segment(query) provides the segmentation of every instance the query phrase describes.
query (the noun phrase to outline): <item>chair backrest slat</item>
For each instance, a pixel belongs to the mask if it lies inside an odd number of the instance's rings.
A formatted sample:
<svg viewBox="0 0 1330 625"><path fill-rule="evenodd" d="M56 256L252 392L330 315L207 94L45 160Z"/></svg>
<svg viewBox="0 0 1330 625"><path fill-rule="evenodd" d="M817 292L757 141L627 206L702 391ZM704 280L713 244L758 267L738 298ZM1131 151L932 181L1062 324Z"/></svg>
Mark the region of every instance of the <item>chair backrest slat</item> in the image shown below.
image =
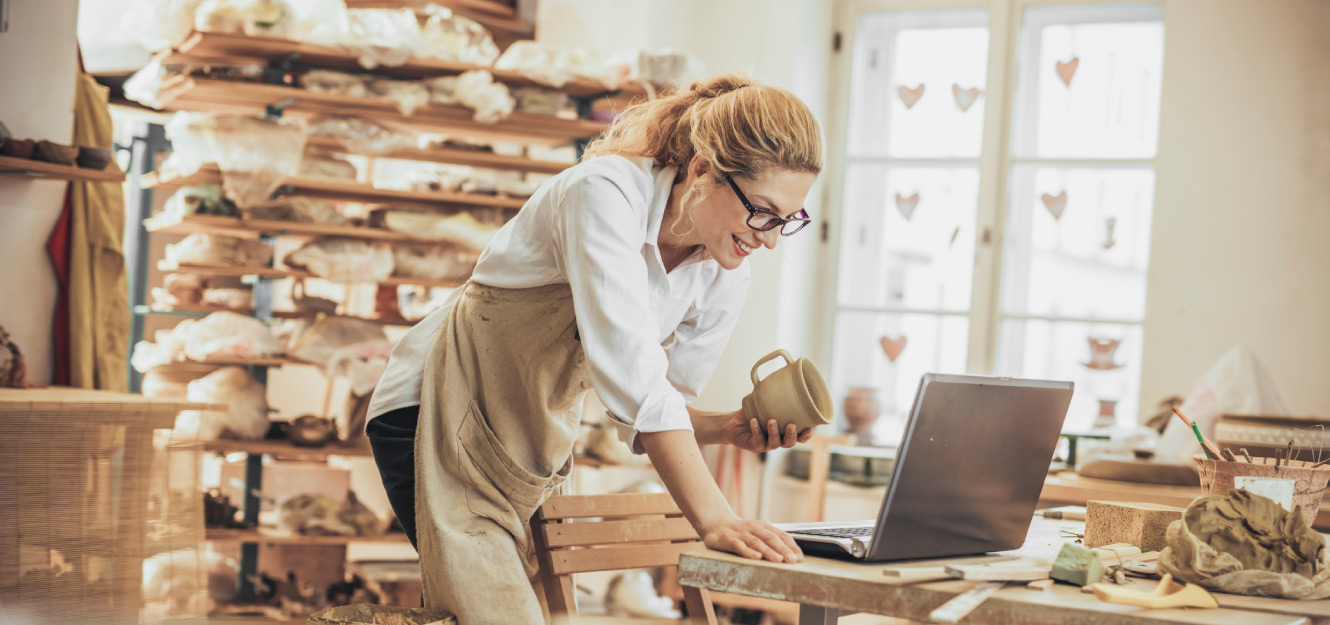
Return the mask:
<svg viewBox="0 0 1330 625"><path fill-rule="evenodd" d="M622 545L597 548L552 550L549 554L553 575L559 575L601 571L678 565L680 555L685 552L706 549L701 542L693 541L684 543L664 543L652 545Z"/></svg>
<svg viewBox="0 0 1330 625"><path fill-rule="evenodd" d="M640 519L593 522L549 523L541 524L540 531L544 532L547 544L550 548L649 542L699 540L698 535L686 519L679 517L670 518Z"/></svg>
<svg viewBox="0 0 1330 625"><path fill-rule="evenodd" d="M680 515L681 513L671 496L667 493L635 493L631 494L597 495L572 495L551 497L539 510L539 517L545 520L570 519L596 517L615 517L657 515Z"/></svg>

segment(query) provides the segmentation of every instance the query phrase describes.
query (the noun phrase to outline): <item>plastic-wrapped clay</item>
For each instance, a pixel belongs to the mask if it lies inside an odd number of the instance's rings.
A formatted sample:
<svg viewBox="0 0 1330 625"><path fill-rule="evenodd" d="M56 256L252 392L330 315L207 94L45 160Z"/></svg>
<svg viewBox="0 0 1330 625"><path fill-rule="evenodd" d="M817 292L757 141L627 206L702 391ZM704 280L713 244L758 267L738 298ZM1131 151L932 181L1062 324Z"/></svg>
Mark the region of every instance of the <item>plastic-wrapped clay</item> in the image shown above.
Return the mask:
<svg viewBox="0 0 1330 625"><path fill-rule="evenodd" d="M358 395L368 394L375 388L386 366L392 346L380 324L359 319L320 316L300 332L291 351L296 356L320 366L328 376L346 376L350 379L352 393Z"/></svg>
<svg viewBox="0 0 1330 625"><path fill-rule="evenodd" d="M204 290L207 284L207 277L197 274L168 274L163 281L163 287L154 287L151 292L155 305L171 307L185 305L197 305L202 302Z"/></svg>
<svg viewBox="0 0 1330 625"><path fill-rule="evenodd" d="M499 51L489 31L477 22L471 19L453 14L449 9L431 4L429 8L431 14L422 29L422 43L417 55L449 61L487 66L491 65L499 55Z"/></svg>
<svg viewBox="0 0 1330 625"><path fill-rule="evenodd" d="M394 276L443 281L461 281L470 276L479 258L478 253L449 246L417 244L398 244L393 246L394 260Z"/></svg>
<svg viewBox="0 0 1330 625"><path fill-rule="evenodd" d="M549 115L555 115L568 108L569 99L566 93L557 90L535 87L523 87L513 91L516 110L526 113Z"/></svg>
<svg viewBox="0 0 1330 625"><path fill-rule="evenodd" d="M286 0L291 10L289 22L289 38L298 41L332 47L340 46L346 39L349 26L345 0Z"/></svg>
<svg viewBox="0 0 1330 625"><path fill-rule="evenodd" d="M495 149L491 144L485 143L462 137L449 137L433 141L429 145L433 148L437 148L468 151L486 153L494 153Z"/></svg>
<svg viewBox="0 0 1330 625"><path fill-rule="evenodd" d="M203 291L202 298L202 305L213 306L238 310L247 310L252 307L253 297L252 290L245 288L208 288Z"/></svg>
<svg viewBox="0 0 1330 625"><path fill-rule="evenodd" d="M410 116L418 109L428 104L431 100L430 90L420 81L407 81L387 79L375 79L367 81L367 86L370 92L379 97L388 100L405 116Z"/></svg>
<svg viewBox="0 0 1330 625"><path fill-rule="evenodd" d="M348 13L348 33L343 45L358 57L359 63L368 70L380 66L401 66L421 47L421 30L414 12L409 9L350 9Z"/></svg>
<svg viewBox="0 0 1330 625"><path fill-rule="evenodd" d="M422 80L431 93L431 102L438 104L456 104L457 100L455 95L458 76L443 76Z"/></svg>
<svg viewBox="0 0 1330 625"><path fill-rule="evenodd" d="M184 217L190 215L209 215L231 217L240 217L240 212L233 202L224 196L219 186L212 184L207 184L196 186L179 188L165 203L162 211L167 215L175 217Z"/></svg>
<svg viewBox="0 0 1330 625"><path fill-rule="evenodd" d="M581 48L569 48L526 40L514 42L494 63L494 69L514 71L537 82L558 88L577 78L585 78L601 82L608 90L617 87L617 77L595 59L589 51Z"/></svg>
<svg viewBox="0 0 1330 625"><path fill-rule="evenodd" d="M177 94L189 85L186 65L165 65L158 59L154 58L124 81L123 90L126 98L140 103L152 108L160 109L168 102L174 99Z"/></svg>
<svg viewBox="0 0 1330 625"><path fill-rule="evenodd" d="M303 277L293 280L291 288L291 297L294 310L303 314L334 314L339 306L337 301L330 299L307 294L307 288Z"/></svg>
<svg viewBox="0 0 1330 625"><path fill-rule="evenodd" d="M177 417L174 434L177 438L195 435L200 440L224 439L257 440L264 438L269 428L268 411L265 386L253 379L242 367L227 366L188 383L187 400L194 402L221 404L228 408L222 411L183 411Z"/></svg>
<svg viewBox="0 0 1330 625"><path fill-rule="evenodd" d="M356 154L377 155L384 155L406 149L414 148L419 145L418 136L413 132L389 127L372 120L356 117L327 116L318 118L310 122L308 131L310 135L334 139Z"/></svg>
<svg viewBox="0 0 1330 625"><path fill-rule="evenodd" d="M171 264L195 264L252 267L268 266L272 258L272 247L259 241L247 240L220 234L194 233L177 243L166 245L164 259Z"/></svg>
<svg viewBox="0 0 1330 625"><path fill-rule="evenodd" d="M448 295L453 289L424 287L407 285L397 286L397 308L403 318L409 321L417 321L424 318L441 307L446 302Z"/></svg>
<svg viewBox="0 0 1330 625"><path fill-rule="evenodd" d="M497 181L495 176L491 174L480 172L473 172L466 177L461 186L461 191L467 193L489 195L494 195L498 193Z"/></svg>
<svg viewBox="0 0 1330 625"><path fill-rule="evenodd" d="M161 613L211 613L215 605L230 603L234 597L239 569L235 561L214 552L202 552L194 547L159 553L145 559L142 566L143 600L149 604L163 602L168 609Z"/></svg>
<svg viewBox="0 0 1330 625"><path fill-rule="evenodd" d="M347 73L328 70L312 70L300 75L300 84L304 89L318 93L324 93L354 97L364 97L370 94L363 77Z"/></svg>
<svg viewBox="0 0 1330 625"><path fill-rule="evenodd" d="M290 533L318 535L368 536L381 534L386 528L380 519L352 496L346 505L325 494L319 493L303 493L286 498L277 507L277 525Z"/></svg>
<svg viewBox="0 0 1330 625"><path fill-rule="evenodd" d="M249 207L244 212L245 217L249 219L344 225L351 222L328 202L305 197L289 196L279 198Z"/></svg>
<svg viewBox="0 0 1330 625"><path fill-rule="evenodd" d="M216 163L222 174L222 187L226 195L242 208L268 200L284 179L293 175L299 166L305 143L304 123L295 118L284 118L279 121L239 116L179 112L167 125L166 133L175 149L162 167L187 175L196 172L206 163Z"/></svg>
<svg viewBox="0 0 1330 625"><path fill-rule="evenodd" d="M430 168L417 168L406 171L407 181L412 191L453 192L461 191L466 176L448 171Z"/></svg>
<svg viewBox="0 0 1330 625"><path fill-rule="evenodd" d="M205 32L286 38L289 32L291 9L283 0L205 0L199 5L195 15L195 29Z"/></svg>
<svg viewBox="0 0 1330 625"><path fill-rule="evenodd" d="M347 238L329 237L311 241L285 257L286 265L308 271L315 276L336 282L352 283L379 282L391 277L393 269L393 255L390 247L385 244Z"/></svg>
<svg viewBox="0 0 1330 625"><path fill-rule="evenodd" d="M119 24L119 31L128 34L148 51L152 52L175 47L182 43L194 29L194 22L196 11L202 0L132 0L126 5Z"/></svg>
<svg viewBox="0 0 1330 625"><path fill-rule="evenodd" d="M496 185L498 193L512 197L523 198L527 198L534 194L539 187L540 183L530 180L519 178L500 177L496 181Z"/></svg>
<svg viewBox="0 0 1330 625"><path fill-rule="evenodd" d="M484 123L495 123L507 117L514 109L514 103L506 85L494 82L491 74L485 70L472 70L459 75L455 87L454 96L457 102L474 110L474 120Z"/></svg>
<svg viewBox="0 0 1330 625"><path fill-rule="evenodd" d="M190 324L180 323L173 332L183 338L184 344L183 351L185 356L192 360L202 361L215 356L255 357L276 355L282 353L282 349L268 328L262 321L246 315L223 311L212 313Z"/></svg>
<svg viewBox="0 0 1330 625"><path fill-rule="evenodd" d="M618 76L621 81L642 82L660 88L675 88L682 87L705 76L705 67L699 59L689 54L668 49L662 49L655 51L641 50L617 54L610 58L606 64L607 68Z"/></svg>
<svg viewBox="0 0 1330 625"><path fill-rule="evenodd" d="M396 209L377 209L371 213L371 225L409 234L423 239L451 243L476 252L483 251L498 230L498 226L480 222L469 213L463 212L452 215L442 215L437 213Z"/></svg>
<svg viewBox="0 0 1330 625"><path fill-rule="evenodd" d="M346 160L335 157L323 151L310 149L306 151L298 170L298 176L354 182L359 175L355 165Z"/></svg>

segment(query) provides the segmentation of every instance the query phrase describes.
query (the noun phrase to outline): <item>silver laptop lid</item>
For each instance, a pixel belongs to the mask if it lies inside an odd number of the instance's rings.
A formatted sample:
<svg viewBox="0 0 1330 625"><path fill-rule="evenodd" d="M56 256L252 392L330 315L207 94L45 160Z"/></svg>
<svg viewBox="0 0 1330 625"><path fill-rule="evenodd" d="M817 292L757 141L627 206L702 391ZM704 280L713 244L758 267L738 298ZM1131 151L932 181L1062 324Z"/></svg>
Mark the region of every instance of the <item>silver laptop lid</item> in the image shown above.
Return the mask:
<svg viewBox="0 0 1330 625"><path fill-rule="evenodd" d="M960 375L927 374L923 375L899 450L896 465L878 517L877 529L866 559L875 561L952 556L1015 549L1023 544L1074 390L1071 382Z"/></svg>

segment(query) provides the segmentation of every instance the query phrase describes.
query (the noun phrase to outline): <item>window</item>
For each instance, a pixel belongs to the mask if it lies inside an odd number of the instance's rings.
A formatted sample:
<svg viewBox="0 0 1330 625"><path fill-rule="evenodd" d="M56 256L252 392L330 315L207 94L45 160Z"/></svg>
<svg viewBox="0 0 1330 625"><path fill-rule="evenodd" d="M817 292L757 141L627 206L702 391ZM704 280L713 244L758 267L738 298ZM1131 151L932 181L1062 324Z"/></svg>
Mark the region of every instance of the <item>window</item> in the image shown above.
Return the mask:
<svg viewBox="0 0 1330 625"><path fill-rule="evenodd" d="M843 127L837 245L831 381L837 399L875 389L883 415L874 431L877 442L895 443L923 372L964 372L1074 380L1077 386L1066 427L1074 431L1136 423L1153 194L1153 159L1157 140L1163 35L1160 7L1135 5L1015 6L1010 33L991 34L987 9L902 11L885 7L848 15L848 108Z"/></svg>

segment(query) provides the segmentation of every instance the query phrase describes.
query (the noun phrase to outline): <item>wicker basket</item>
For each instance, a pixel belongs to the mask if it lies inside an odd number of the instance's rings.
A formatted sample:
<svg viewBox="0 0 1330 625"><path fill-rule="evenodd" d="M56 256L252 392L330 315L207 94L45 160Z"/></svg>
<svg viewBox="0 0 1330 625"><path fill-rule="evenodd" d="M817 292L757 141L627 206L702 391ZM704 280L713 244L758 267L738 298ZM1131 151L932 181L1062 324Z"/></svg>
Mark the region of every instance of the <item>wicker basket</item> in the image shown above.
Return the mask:
<svg viewBox="0 0 1330 625"><path fill-rule="evenodd" d="M1192 456L1198 468L1203 494L1223 494L1234 488L1235 476L1245 476L1290 479L1295 481L1293 504L1300 507L1307 526L1312 527L1319 511L1319 505L1330 478L1330 466L1311 468L1312 462L1294 461L1277 467L1272 463L1267 465L1207 459L1204 455L1198 454Z"/></svg>

